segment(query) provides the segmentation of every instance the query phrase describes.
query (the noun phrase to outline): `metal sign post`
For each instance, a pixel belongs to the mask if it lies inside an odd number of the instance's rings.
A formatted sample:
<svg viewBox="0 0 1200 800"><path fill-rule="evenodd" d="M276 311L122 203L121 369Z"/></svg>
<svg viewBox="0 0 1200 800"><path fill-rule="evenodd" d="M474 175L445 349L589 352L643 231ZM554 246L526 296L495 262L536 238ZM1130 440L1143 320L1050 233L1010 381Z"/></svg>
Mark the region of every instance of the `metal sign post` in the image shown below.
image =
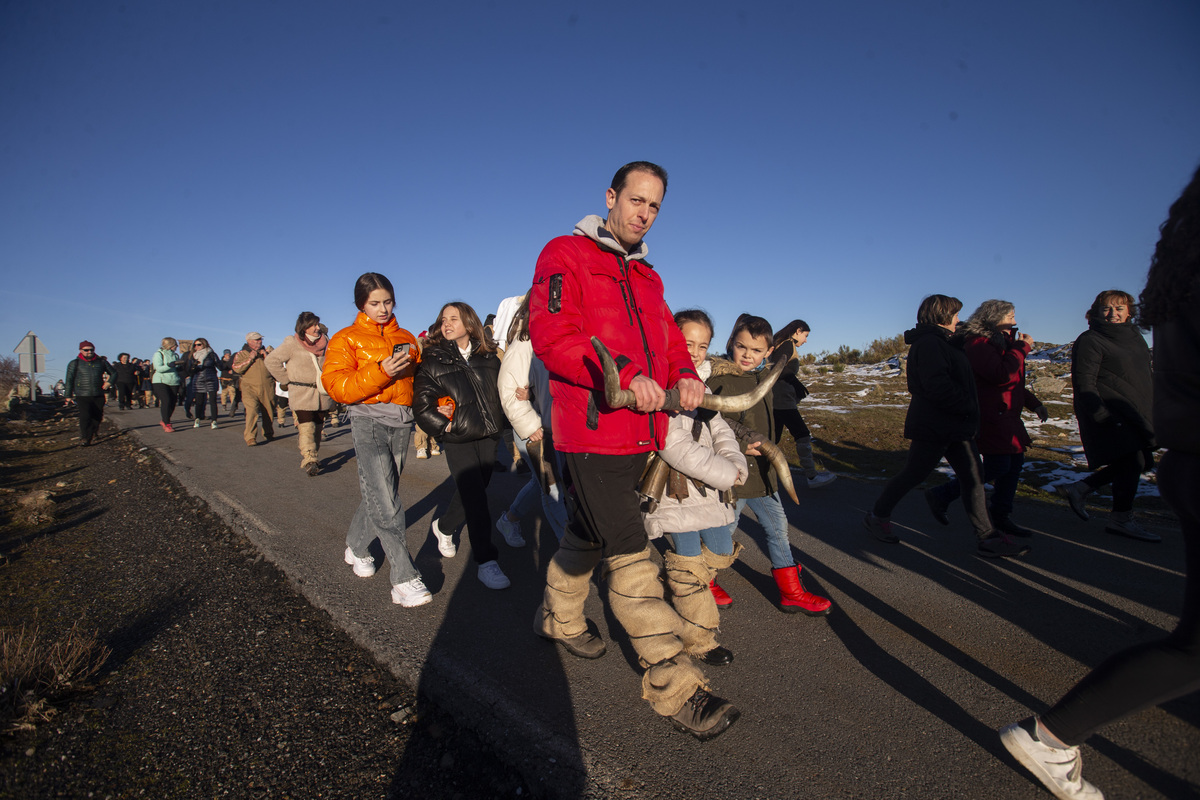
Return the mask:
<svg viewBox="0 0 1200 800"><path fill-rule="evenodd" d="M45 357L49 352L34 332L29 331L13 352L19 354L20 369L29 374L30 396L29 398L31 402L36 400L37 392L36 373L45 371Z"/></svg>

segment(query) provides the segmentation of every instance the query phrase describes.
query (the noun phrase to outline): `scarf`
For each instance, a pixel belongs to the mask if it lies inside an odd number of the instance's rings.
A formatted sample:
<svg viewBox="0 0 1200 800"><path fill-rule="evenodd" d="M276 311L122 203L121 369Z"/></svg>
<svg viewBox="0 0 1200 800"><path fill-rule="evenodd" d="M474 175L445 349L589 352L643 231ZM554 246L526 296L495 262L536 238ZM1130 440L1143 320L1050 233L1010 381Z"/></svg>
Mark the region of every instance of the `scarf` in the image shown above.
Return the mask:
<svg viewBox="0 0 1200 800"><path fill-rule="evenodd" d="M323 355L328 343L328 338L326 334L321 334L315 343L310 343L306 335L300 332L295 338L300 346L310 353L318 357Z"/></svg>

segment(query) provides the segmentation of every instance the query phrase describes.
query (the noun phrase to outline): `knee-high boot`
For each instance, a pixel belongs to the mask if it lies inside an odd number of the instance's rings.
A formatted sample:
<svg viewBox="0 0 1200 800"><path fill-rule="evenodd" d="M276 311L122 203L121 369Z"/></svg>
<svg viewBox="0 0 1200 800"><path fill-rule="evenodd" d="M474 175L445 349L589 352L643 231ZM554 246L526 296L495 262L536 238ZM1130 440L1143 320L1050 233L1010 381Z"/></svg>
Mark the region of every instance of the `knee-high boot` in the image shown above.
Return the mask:
<svg viewBox="0 0 1200 800"><path fill-rule="evenodd" d="M534 630L539 636L558 641L571 652L582 657L594 658L604 654L604 642L589 634L584 607L590 588L590 580L595 567L600 563L602 552L599 546L582 540L568 531L564 536L557 551L549 563L543 601L535 611ZM586 647L583 652L576 652Z"/></svg>
<svg viewBox="0 0 1200 800"><path fill-rule="evenodd" d="M719 613L709 585L716 572L706 564L704 556L684 556L668 551L664 556L667 587L671 594L672 604L684 623L681 636L688 654L702 656L717 647L716 633L719 625Z"/></svg>
<svg viewBox="0 0 1200 800"><path fill-rule="evenodd" d="M302 458L301 469L306 471L311 476L316 475L319 468L316 447L316 423L310 422L303 422L296 424L299 448Z"/></svg>
<svg viewBox="0 0 1200 800"><path fill-rule="evenodd" d="M625 629L646 671L643 677L643 696L657 713L670 717L679 711L698 688L708 688L704 676L685 651L682 636L685 623L675 611L663 598L663 585L659 579L659 570L652 560L649 547L640 552L610 557L603 561L611 610Z"/></svg>

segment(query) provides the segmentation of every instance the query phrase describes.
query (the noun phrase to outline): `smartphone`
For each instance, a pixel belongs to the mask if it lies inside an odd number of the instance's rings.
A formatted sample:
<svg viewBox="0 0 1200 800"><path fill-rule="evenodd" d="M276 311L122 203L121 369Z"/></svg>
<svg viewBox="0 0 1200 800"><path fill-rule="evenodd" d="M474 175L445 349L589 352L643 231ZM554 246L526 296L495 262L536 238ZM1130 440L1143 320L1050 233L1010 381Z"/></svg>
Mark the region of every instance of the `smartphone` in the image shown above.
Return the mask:
<svg viewBox="0 0 1200 800"><path fill-rule="evenodd" d="M401 343L394 346L392 354L393 357L398 356L404 356L408 354L411 347L411 343Z"/></svg>

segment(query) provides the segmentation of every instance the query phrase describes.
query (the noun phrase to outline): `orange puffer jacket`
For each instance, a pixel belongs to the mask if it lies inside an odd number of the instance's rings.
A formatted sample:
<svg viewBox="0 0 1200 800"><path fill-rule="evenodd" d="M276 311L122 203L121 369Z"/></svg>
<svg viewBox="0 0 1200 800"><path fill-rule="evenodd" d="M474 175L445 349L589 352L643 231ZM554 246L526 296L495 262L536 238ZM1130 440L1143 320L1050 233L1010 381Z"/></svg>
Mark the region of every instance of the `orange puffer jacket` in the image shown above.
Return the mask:
<svg viewBox="0 0 1200 800"><path fill-rule="evenodd" d="M414 376L420 360L420 350L416 338L409 331L399 327L394 317L385 325L378 324L360 311L352 325L337 332L329 342L321 377L322 382L328 394L335 402L343 404L364 404L387 403L412 406ZM396 378L389 377L379 363L390 356L395 344L411 343L411 362Z"/></svg>

